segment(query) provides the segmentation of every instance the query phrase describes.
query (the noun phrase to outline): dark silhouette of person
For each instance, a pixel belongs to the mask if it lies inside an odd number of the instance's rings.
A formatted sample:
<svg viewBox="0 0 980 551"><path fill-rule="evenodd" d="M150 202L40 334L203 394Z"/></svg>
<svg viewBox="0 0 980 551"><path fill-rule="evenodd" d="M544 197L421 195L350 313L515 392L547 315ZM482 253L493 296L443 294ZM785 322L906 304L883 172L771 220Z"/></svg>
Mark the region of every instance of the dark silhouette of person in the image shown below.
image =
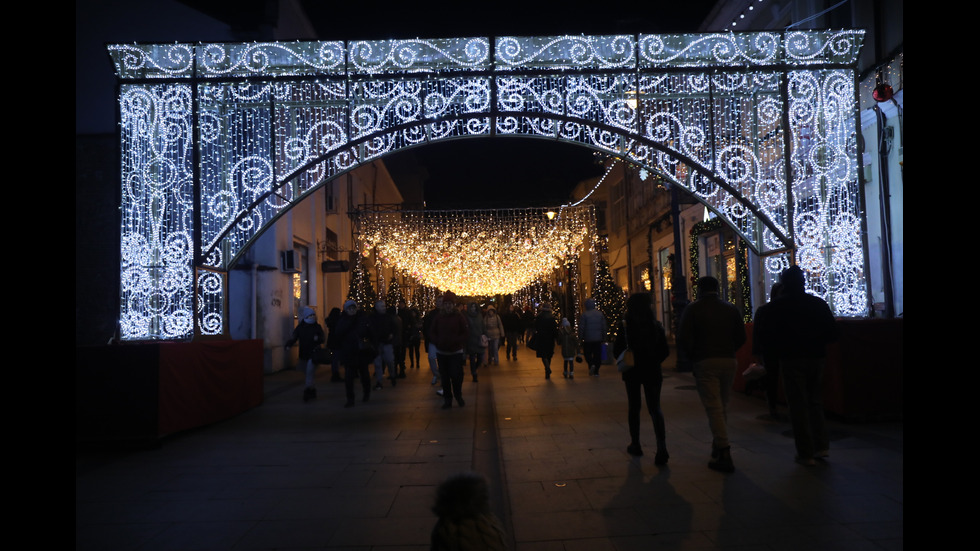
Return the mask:
<svg viewBox="0 0 980 551"><path fill-rule="evenodd" d="M613 346L613 352L616 357L628 347L633 353L635 366L621 374L626 387L628 403L628 423L631 440L626 452L635 456L643 456L639 438L640 428L641 388L645 397L648 411L652 419L656 438L657 450L654 464L665 465L669 457L665 440L665 421L660 402L663 380L662 363L670 354L663 326L654 317L652 297L647 293L635 293L627 300L626 311Z"/></svg>
<svg viewBox="0 0 980 551"><path fill-rule="evenodd" d="M805 291L805 276L801 268L793 265L781 274L782 291L779 298L771 302L760 327L761 354L775 358L783 377L784 389L789 407L796 449L796 461L805 465L815 465L815 459L825 460L829 455L829 439L823 406L823 377L827 345L839 338L839 330L829 305L822 299Z"/></svg>
<svg viewBox="0 0 980 551"><path fill-rule="evenodd" d="M760 326L765 326L765 318L772 302L778 298L783 286L781 282L777 282L772 285L770 293L770 302L762 305L755 311L754 322L752 352L765 368L765 373L763 381L770 418L775 419L779 418L777 409L779 381L779 364L775 357L770 354L764 354L762 343L758 330Z"/></svg>
<svg viewBox="0 0 980 551"><path fill-rule="evenodd" d="M745 328L738 309L719 297L719 281L712 277L703 277L698 280L698 300L687 306L682 316L677 339L679 347L686 351L688 358L694 362L693 369L699 396L706 411L712 436L712 457L708 464L711 469L727 473L734 472L734 468L727 428L727 408L737 366L736 353L746 339Z"/></svg>

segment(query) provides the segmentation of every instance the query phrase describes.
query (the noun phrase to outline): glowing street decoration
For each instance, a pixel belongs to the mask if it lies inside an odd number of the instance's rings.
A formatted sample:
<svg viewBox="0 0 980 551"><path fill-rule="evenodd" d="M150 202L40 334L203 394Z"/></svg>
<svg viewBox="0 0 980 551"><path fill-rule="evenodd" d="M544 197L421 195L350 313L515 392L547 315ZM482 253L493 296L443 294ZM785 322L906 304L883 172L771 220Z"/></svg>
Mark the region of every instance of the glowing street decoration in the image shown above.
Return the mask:
<svg viewBox="0 0 980 551"><path fill-rule="evenodd" d="M563 208L554 219L549 219L544 209L483 210L469 211L363 212L359 216L362 248L367 251L376 249L380 261L429 286L451 291L462 296L485 296L514 293L562 266L566 258L580 254L594 242L595 227L592 207Z"/></svg>
<svg viewBox="0 0 980 551"><path fill-rule="evenodd" d="M223 334L225 272L264 227L324 182L394 151L444 140L473 137L534 137L583 145L633 163L687 190L723 219L762 257L769 279L794 258L808 273L809 291L826 298L838 315L865 315L867 300L857 174L854 69L863 38L862 30L649 35L514 37L321 42L122 44L108 46L119 81L122 194L121 330L123 339L182 339L197 333Z"/></svg>

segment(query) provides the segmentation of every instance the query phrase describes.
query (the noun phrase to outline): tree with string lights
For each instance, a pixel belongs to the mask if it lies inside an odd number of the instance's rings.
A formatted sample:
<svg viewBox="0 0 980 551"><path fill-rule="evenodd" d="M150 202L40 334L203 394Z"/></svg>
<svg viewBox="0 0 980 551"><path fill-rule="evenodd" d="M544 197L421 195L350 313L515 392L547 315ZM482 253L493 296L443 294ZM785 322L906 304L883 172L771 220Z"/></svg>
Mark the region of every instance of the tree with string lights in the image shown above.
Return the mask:
<svg viewBox="0 0 980 551"><path fill-rule="evenodd" d="M370 273L359 258L351 277L348 298L356 301L361 309L365 310L369 310L373 309L377 296L370 278Z"/></svg>
<svg viewBox="0 0 980 551"><path fill-rule="evenodd" d="M623 292L615 283L612 277L608 263L604 260L599 260L593 298L596 300L596 308L602 312L608 324L608 332L610 340L615 340L618 324L625 310L625 296Z"/></svg>
<svg viewBox="0 0 980 551"><path fill-rule="evenodd" d="M404 300L404 296L400 288L400 286L395 276L392 276L390 283L389 283L385 299L385 302L388 307L392 309L396 307L400 300Z"/></svg>

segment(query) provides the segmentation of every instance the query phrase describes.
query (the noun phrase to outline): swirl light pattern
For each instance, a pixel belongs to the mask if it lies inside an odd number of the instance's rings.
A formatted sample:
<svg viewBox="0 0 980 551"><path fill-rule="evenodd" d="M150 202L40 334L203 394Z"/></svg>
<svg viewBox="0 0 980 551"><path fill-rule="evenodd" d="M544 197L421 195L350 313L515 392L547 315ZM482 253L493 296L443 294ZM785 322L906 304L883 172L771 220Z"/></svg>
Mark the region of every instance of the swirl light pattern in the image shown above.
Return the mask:
<svg viewBox="0 0 980 551"><path fill-rule="evenodd" d="M498 37L495 46L497 69L501 71L537 69L605 69L631 67L635 65L635 37L627 35L617 36L570 36L548 37Z"/></svg>
<svg viewBox="0 0 980 551"><path fill-rule="evenodd" d="M201 332L222 332L215 282L226 278L200 274L195 287L194 270L226 270L265 226L324 182L390 152L444 140L480 136L532 137L573 143L604 152L654 172L689 191L731 225L765 261L771 274L793 261L808 269L814 292L826 298L840 315L862 315L867 309L856 170L854 68L864 35L860 30L671 35L510 37L484 38L335 42L122 44L108 46L120 83L123 194L121 326L126 339L175 339Z"/></svg>
<svg viewBox="0 0 980 551"><path fill-rule="evenodd" d="M193 273L194 197L191 131L191 88L186 85L156 85L152 86L122 86L120 99L122 151L121 254L120 276L122 313L119 320L122 338L128 340L185 338L193 329Z"/></svg>
<svg viewBox="0 0 980 551"><path fill-rule="evenodd" d="M418 280L424 285L451 291L461 296L483 296L514 293L561 267L567 258L576 257L590 247L595 240L594 214L591 207L562 208L553 219L549 219L544 209L523 209L474 211L364 212L359 215L362 251L376 250L380 261Z"/></svg>
<svg viewBox="0 0 980 551"><path fill-rule="evenodd" d="M795 146L790 159L793 167L793 223L797 249L796 263L807 272L808 292L824 298L839 315L865 315L867 310L861 224L862 214L859 203L857 149L854 125L855 80L847 71L794 71L789 74L790 128Z"/></svg>
<svg viewBox="0 0 980 551"><path fill-rule="evenodd" d="M352 72L370 74L393 73L410 73L488 69L490 60L489 40L482 38L454 38L449 39L370 41L360 41L352 42L349 47Z"/></svg>
<svg viewBox="0 0 980 551"><path fill-rule="evenodd" d="M224 299L225 295L226 274L220 271L200 269L197 272L197 324L202 335L219 335L223 332L225 309Z"/></svg>

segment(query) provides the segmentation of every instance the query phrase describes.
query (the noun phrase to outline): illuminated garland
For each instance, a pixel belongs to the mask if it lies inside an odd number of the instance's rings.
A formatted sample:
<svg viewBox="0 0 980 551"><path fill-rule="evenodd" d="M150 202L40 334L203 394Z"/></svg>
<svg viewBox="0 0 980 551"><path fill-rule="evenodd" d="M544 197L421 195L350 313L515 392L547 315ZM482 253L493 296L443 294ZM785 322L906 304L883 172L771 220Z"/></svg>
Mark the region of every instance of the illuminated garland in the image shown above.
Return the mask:
<svg viewBox="0 0 980 551"><path fill-rule="evenodd" d="M499 294L512 294L563 266L566 257L579 255L592 243L595 232L594 214L591 207L563 208L553 219L548 217L543 209L515 209L507 210L364 212L359 215L362 256L375 250L381 262L425 284L463 296L487 296Z"/></svg>
<svg viewBox="0 0 980 551"><path fill-rule="evenodd" d="M772 278L789 262L772 253L792 248L795 262L808 272L808 291L826 299L838 316L862 316L868 312L856 128L857 98L867 101L867 91L855 89L855 69L865 34L861 30L800 31L594 36L579 35L315 42L119 44L107 46L118 76L121 189L120 331L122 340L185 339L196 334L227 334L227 272L269 224L324 183L395 151L446 140L490 136L532 137L573 143L616 156L666 177L718 213L766 260L766 276ZM496 246L475 244L484 255L454 245L444 253L461 261L443 270L444 286L481 294L488 291L472 281L494 273L520 271L524 283L560 264L567 253L555 254L537 241L560 244L562 239L529 232L519 263L538 258L543 266L517 270L503 264ZM901 54L881 73L900 91L904 64ZM206 268L216 275L194 280ZM522 283L506 281L507 290Z"/></svg>
<svg viewBox="0 0 980 551"><path fill-rule="evenodd" d="M742 303L740 308L743 315L743 320L747 323L752 321L753 314L751 300L751 291L747 258L748 249L743 239L736 239L735 264L736 276L741 292ZM693 225L690 231L691 241L689 250L691 271L691 284L693 300L697 300L697 281L700 277L699 266L699 238L702 234L721 229L726 226L721 219L716 218Z"/></svg>

